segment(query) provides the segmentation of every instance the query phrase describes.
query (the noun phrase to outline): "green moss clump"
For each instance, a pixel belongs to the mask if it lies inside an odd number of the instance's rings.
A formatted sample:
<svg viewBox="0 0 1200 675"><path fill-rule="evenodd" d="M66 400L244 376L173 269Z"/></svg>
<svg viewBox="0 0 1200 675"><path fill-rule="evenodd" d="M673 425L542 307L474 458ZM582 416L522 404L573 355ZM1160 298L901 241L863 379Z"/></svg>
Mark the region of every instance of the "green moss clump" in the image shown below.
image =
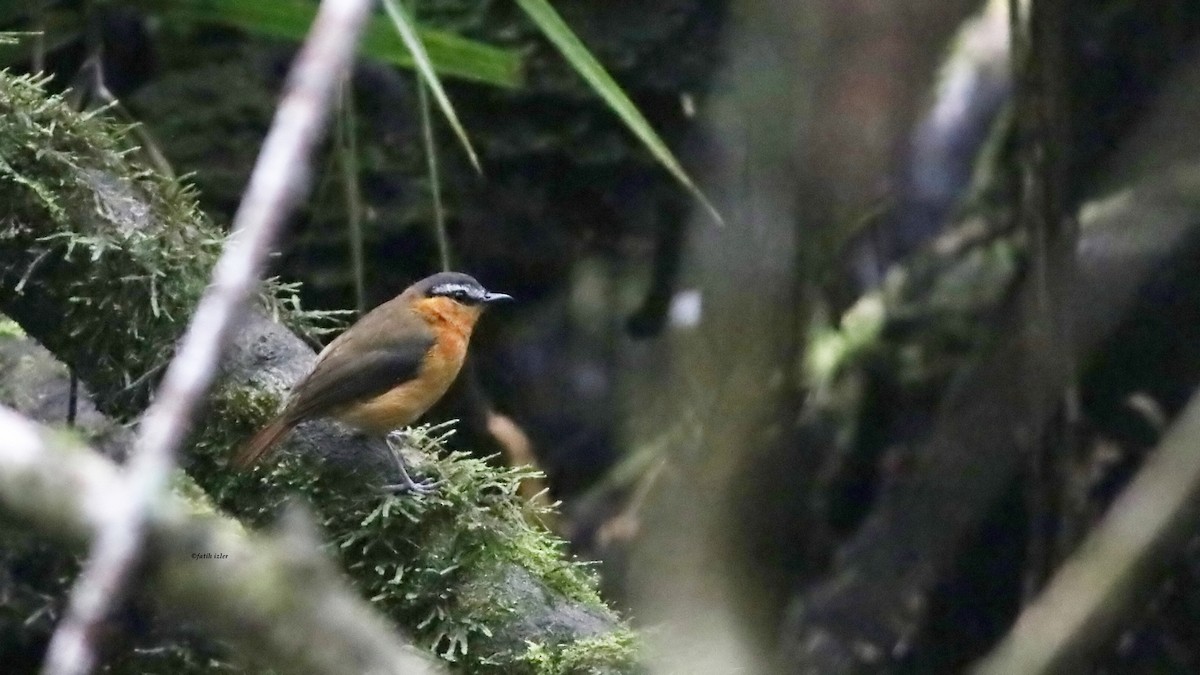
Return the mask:
<svg viewBox="0 0 1200 675"><path fill-rule="evenodd" d="M464 454L443 455L444 429L425 426L410 430L408 460L414 470L442 482L437 492L429 496L386 496L362 477L309 458L292 455L249 473L232 472L225 464L229 446L208 445L199 450L189 470L223 508L257 524L269 522L289 499L305 498L330 537L326 548L339 559L362 593L380 609L410 629L417 642L472 673L544 673L546 663L605 663L607 672L618 672L631 662L631 649L601 648L607 645L631 645L633 638L626 628L584 637L550 628L536 632L547 640L536 647L537 659L530 657L530 646L512 630L524 620L531 600L546 607L546 598L529 596L528 588L546 589L590 609L596 627L620 625L598 596L594 576L586 565L566 560L562 542L536 523L540 508L517 496L518 484L533 472L522 468L501 469ZM244 392L235 399L261 411L271 403L244 397Z"/></svg>
<svg viewBox="0 0 1200 675"><path fill-rule="evenodd" d="M625 670L636 670L636 656L639 645L632 633L613 633L608 635L578 640L556 650L548 649L542 645L530 642L523 658L532 665L539 675L564 675L582 673L611 672L615 666Z"/></svg>
<svg viewBox="0 0 1200 675"><path fill-rule="evenodd" d="M12 316L56 354L76 356L67 360L95 390L122 392L110 397L98 397L111 403L108 411L126 419L144 406L148 389L141 384L164 365L204 286L222 242L222 235L196 210L189 190L172 181L130 164L127 129L99 114L80 114L61 97L46 95L44 79L0 73L0 202L7 206L0 218L0 296ZM63 263L88 265L92 273L56 276ZM47 322L65 329L43 331ZM65 316L47 309L65 307Z"/></svg>
<svg viewBox="0 0 1200 675"><path fill-rule="evenodd" d="M62 97L45 92L45 78L0 72L0 235L0 307L86 381L102 411L122 421L140 414L205 288L226 236L198 209L192 188L132 163L129 129L98 112L79 113ZM272 280L264 284L260 299L269 314L303 329L309 316L298 311L294 289Z"/></svg>

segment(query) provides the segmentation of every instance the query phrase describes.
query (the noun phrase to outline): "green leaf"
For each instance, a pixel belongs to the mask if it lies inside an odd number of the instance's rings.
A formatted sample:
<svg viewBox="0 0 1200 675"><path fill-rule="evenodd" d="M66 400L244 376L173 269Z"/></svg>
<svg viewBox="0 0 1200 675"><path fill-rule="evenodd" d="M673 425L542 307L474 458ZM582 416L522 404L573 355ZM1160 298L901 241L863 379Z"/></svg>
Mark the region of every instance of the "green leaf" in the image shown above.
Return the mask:
<svg viewBox="0 0 1200 675"><path fill-rule="evenodd" d="M383 0L384 6L396 29L415 61L417 70L424 82L429 88L443 114L463 145L472 164L477 172L482 173L478 158L444 90L415 27L415 23L407 10L399 0Z"/></svg>
<svg viewBox="0 0 1200 675"><path fill-rule="evenodd" d="M673 176L704 206L719 224L724 224L723 218L703 193L694 183L665 144L640 112L615 81L575 35L547 0L515 0L518 4L575 69Z"/></svg>
<svg viewBox="0 0 1200 675"><path fill-rule="evenodd" d="M179 19L215 23L235 27L260 35L299 41L306 36L316 12L316 4L302 0L125 0L127 4L155 12L167 19ZM521 58L515 50L501 48L465 38L445 31L422 28L415 28L433 69L442 75L506 88L515 88L521 84ZM417 67L414 57L387 18L376 15L368 23L360 45L360 54L407 68Z"/></svg>

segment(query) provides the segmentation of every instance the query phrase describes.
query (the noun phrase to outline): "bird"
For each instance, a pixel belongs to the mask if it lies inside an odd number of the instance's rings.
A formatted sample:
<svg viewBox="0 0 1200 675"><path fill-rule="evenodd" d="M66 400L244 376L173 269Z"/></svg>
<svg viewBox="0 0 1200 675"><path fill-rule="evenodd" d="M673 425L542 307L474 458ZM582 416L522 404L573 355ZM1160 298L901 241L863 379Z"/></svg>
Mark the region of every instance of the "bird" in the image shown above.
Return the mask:
<svg viewBox="0 0 1200 675"><path fill-rule="evenodd" d="M293 387L280 413L242 446L233 458L234 465L244 469L260 462L280 440L302 421L330 417L366 434L387 437L392 432L415 422L446 393L462 368L474 327L487 306L513 299L509 295L490 291L468 274L442 271L415 282L397 296L369 311L329 344L320 353L311 371ZM384 486L398 491L427 492L434 486L411 480L400 453L394 453L401 476L400 484Z"/></svg>

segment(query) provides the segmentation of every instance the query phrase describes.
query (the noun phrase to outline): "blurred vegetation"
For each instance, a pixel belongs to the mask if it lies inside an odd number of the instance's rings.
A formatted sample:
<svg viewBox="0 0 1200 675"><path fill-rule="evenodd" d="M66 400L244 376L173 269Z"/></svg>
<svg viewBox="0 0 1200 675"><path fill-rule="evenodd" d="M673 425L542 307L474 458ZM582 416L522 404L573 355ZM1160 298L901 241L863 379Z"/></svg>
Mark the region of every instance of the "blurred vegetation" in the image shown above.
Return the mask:
<svg viewBox="0 0 1200 675"><path fill-rule="evenodd" d="M1169 205L1079 245L1080 254L1112 261L1096 296L1062 296L1048 318L1017 303L1046 258L1038 247L1048 228L1068 233L1090 195L1119 194L1158 169L1200 157L1187 126L1200 5L1184 0L814 2L527 0L397 0L399 22L419 35L431 65L421 74L391 18L376 16L306 202L274 262L265 306L314 333L332 317L297 313L298 304L330 311L373 306L447 261L520 300L510 311L488 316L475 341L470 405L503 411L527 431L556 497L568 499L563 528L576 550L601 559L605 596L664 629L652 635L710 668L710 653L751 632L752 656L827 672L953 672L985 653L1126 484L1199 382L1194 249L1155 230L1161 219L1191 217ZM0 47L1 62L29 71L40 48L56 88L88 89L85 62L100 53L107 85L173 167L195 185L172 218L213 221L152 246L160 252L193 255L177 279L174 270L48 291L118 305L148 284L157 304L126 363L84 363L119 417L137 414L240 197L312 2L49 2L40 17L12 4L0 9L0 29L46 26L47 39ZM566 598L595 603L592 573L562 562L562 553L510 495L522 471L496 470L491 441L467 417L447 443L457 453L422 465L455 486L437 499L370 501L349 476L293 458L250 476L227 476L216 459L278 402L240 390L215 403L234 426L204 443L193 471L223 506L259 523L293 490L313 496L338 553L365 590L415 628L422 642L471 671L567 672L632 667L631 632L521 645L473 617L494 608L464 578L494 581L502 562L520 559ZM1200 666L1194 622L1195 540L1092 672L1190 672ZM48 140L27 128L0 136L0 178L62 224L88 221L73 197L96 187L71 183L71 153L49 157L62 173L29 181L25 168ZM966 412L1039 407L1040 385L1061 367L1071 370L1065 392L1009 428L978 429L992 447L933 448L941 430L972 426ZM1104 306L1088 351L1023 350L1021 332L1074 313ZM1058 51L1009 53L1011 6L1059 12ZM661 600L676 583L694 598L737 596L728 626L696 603L683 617L719 635L681 630L638 602ZM82 322L83 308L58 317L18 316L40 333L62 320L83 349L100 355L119 349L122 326ZM108 271L136 264L131 247L76 227L75 249ZM1139 269L1128 257L1152 249L1146 237L1167 248L1135 304L1106 305ZM1055 207L1043 223L1029 208L1046 184L1034 143L1056 152ZM980 364L1027 378L1024 387L977 389ZM685 188L691 170L729 222L723 230ZM1053 129L1029 105L1036 86L1070 123ZM0 270L0 289L24 286L28 256ZM444 561L451 532L478 555ZM146 173L133 188L170 195L170 184ZM99 153L115 163L126 146L98 138ZM939 475L933 457L969 469L971 475ZM956 505L943 503L966 485L987 485ZM828 645L847 647L849 658L817 661ZM34 258L54 241L20 239ZM982 467L970 458L1006 450L1005 458ZM429 594L443 583L465 587L461 596ZM483 172L459 149L468 138Z"/></svg>

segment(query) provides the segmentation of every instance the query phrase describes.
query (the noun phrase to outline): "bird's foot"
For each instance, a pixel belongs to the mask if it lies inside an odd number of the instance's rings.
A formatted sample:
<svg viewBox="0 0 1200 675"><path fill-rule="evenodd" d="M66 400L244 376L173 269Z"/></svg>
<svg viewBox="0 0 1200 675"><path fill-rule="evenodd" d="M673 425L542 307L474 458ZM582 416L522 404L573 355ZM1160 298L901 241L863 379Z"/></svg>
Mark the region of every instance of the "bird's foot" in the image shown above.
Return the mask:
<svg viewBox="0 0 1200 675"><path fill-rule="evenodd" d="M398 495L410 493L423 496L435 493L441 485L441 481L430 479L413 480L408 473L407 463L404 458L402 449L396 443L404 443L409 440L407 434L403 431L395 431L388 434L385 440L400 478L398 483L383 485L381 489L387 494Z"/></svg>
<svg viewBox="0 0 1200 675"><path fill-rule="evenodd" d="M427 496L436 493L442 484L442 481L435 480L430 478L414 481L406 475L400 483L382 485L381 489L385 494L397 496L410 493L423 496Z"/></svg>

